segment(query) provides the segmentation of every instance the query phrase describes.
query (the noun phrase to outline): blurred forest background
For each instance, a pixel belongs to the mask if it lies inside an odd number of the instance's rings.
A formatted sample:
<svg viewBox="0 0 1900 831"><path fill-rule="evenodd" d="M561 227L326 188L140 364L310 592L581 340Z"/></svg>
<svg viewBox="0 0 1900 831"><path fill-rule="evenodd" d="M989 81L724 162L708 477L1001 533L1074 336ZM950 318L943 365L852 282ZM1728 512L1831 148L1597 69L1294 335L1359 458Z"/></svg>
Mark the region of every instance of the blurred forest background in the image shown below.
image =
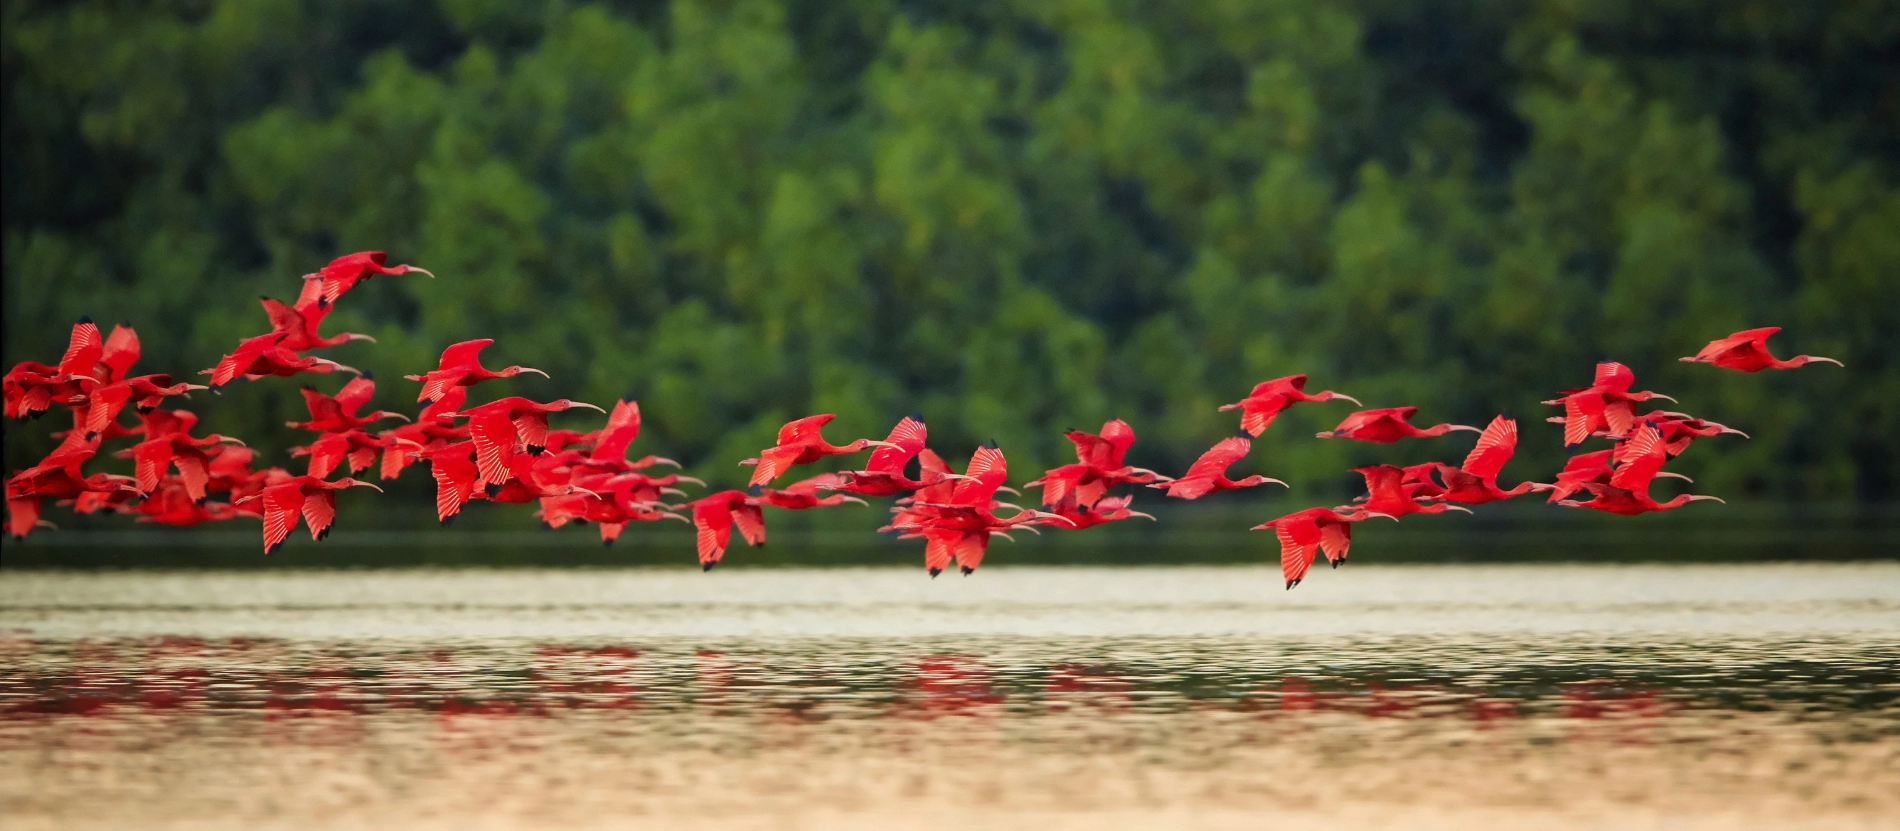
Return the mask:
<svg viewBox="0 0 1900 831"><path fill-rule="evenodd" d="M441 278L379 278L345 299L327 327L377 335L322 354L379 374L379 406L407 410L419 373L447 343L490 336L489 364L540 366L554 375L478 387L475 397L639 398L647 428L635 450L672 456L721 485L791 417L836 411L832 439L881 435L903 413L922 412L942 453L959 463L978 440L1000 441L1020 483L1072 453L1058 432L1122 416L1140 432L1134 463L1176 471L1237 424L1217 409L1262 379L1299 372L1375 406L1419 405L1422 424L1515 415L1526 438L1505 480L1548 477L1565 455L1540 399L1587 381L1596 360L1619 359L1686 410L1750 432L1701 443L1673 466L1729 500L1887 504L1900 493L1900 3L1756 0L1287 0L1283 2L662 2L529 4L510 0L39 2L4 3L4 360L55 360L76 315L136 325L150 370L191 378L244 336L267 330L257 295L295 296L301 275L348 251L380 248ZM1354 491L1353 463L1461 458L1469 436L1382 447L1312 439L1351 408L1330 403L1294 409L1258 442L1244 467L1328 496ZM301 380L272 379L188 404L284 463ZM1847 363L1752 376L1676 363L1714 337L1765 324L1788 328L1771 345ZM47 423L7 427L6 465L21 468L49 446Z"/></svg>

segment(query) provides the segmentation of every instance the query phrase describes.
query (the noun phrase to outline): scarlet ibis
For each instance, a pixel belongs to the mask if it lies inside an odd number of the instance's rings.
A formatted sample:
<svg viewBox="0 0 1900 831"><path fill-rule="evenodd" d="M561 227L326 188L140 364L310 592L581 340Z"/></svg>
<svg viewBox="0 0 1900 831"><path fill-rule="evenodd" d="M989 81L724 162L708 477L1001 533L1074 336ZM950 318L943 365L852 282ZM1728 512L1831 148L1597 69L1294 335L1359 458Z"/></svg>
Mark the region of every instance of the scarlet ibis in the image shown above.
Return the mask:
<svg viewBox="0 0 1900 831"><path fill-rule="evenodd" d="M821 428L835 418L835 414L819 414L795 420L780 427L776 446L764 449L758 458L742 460L739 465L757 465L748 485L764 486L776 479L793 466L812 463L826 456L856 453L867 447L898 447L891 442L860 438L844 445L832 445L821 436Z"/></svg>
<svg viewBox="0 0 1900 831"><path fill-rule="evenodd" d="M669 519L692 523L687 517L669 512L668 507L656 502L640 500L631 496L633 492L614 480L646 478L636 474L597 474L583 483L596 494L577 493L564 496L543 498L537 515L549 529L559 527L569 521L579 520L596 523L603 546L612 546L629 522Z"/></svg>
<svg viewBox="0 0 1900 831"><path fill-rule="evenodd" d="M1548 405L1559 405L1565 408L1565 446L1575 446L1595 432L1602 430L1617 438L1627 435L1635 420L1634 403L1654 399L1674 401L1672 397L1651 391L1629 392L1635 381L1634 373L1621 363L1605 361L1598 364L1592 386L1582 389L1565 391L1560 398L1541 402Z"/></svg>
<svg viewBox="0 0 1900 831"><path fill-rule="evenodd" d="M469 438L468 427L454 425L453 416L466 400L467 387L451 387L443 397L422 410L415 422L380 432L377 437L385 446L379 477L385 480L398 478L403 471L415 458L399 445L401 441L407 441L431 449Z"/></svg>
<svg viewBox="0 0 1900 831"><path fill-rule="evenodd" d="M514 457L508 478L498 487L489 487L483 497L490 501L509 504L523 504L544 498L566 496L578 493L598 497L597 493L575 484L566 478L564 469L557 473L540 470L535 457L522 454Z"/></svg>
<svg viewBox="0 0 1900 831"><path fill-rule="evenodd" d="M747 543L754 546L764 546L766 529L759 500L742 491L728 490L712 494L687 504L692 509L692 520L696 530L696 542L699 562L703 570L709 571L721 560L729 542L731 530L735 524Z"/></svg>
<svg viewBox="0 0 1900 831"><path fill-rule="evenodd" d="M246 339L210 369L202 370L197 374L210 376L209 388L216 392L240 376L251 380L267 376L287 377L306 372L322 374L339 371L359 375L361 371L327 359L312 357L300 357L293 351L281 345L286 336L281 333L271 333Z"/></svg>
<svg viewBox="0 0 1900 831"><path fill-rule="evenodd" d="M182 396L189 397L189 391L207 389L201 385L182 383L173 384L169 375L154 374L133 377L94 387L88 394L88 404L86 428L89 436L107 431L127 403L132 402L137 412L144 413L157 408L165 397Z"/></svg>
<svg viewBox="0 0 1900 831"><path fill-rule="evenodd" d="M132 448L132 455L136 463L135 480L140 495L149 494L156 489L167 468L175 466L186 491L194 501L203 502L206 498L210 478L209 467L210 457L202 448L219 444L243 444L242 440L217 434L209 434L201 438L194 438L183 432L176 432L145 440Z"/></svg>
<svg viewBox="0 0 1900 831"><path fill-rule="evenodd" d="M1595 496L1589 502L1569 499L1559 500L1557 504L1567 507L1582 507L1625 516L1632 516L1644 513L1672 510L1694 501L1709 500L1724 502L1716 496L1689 494L1681 494L1665 502L1658 503L1645 494L1641 494L1602 483L1591 482L1582 485Z"/></svg>
<svg viewBox="0 0 1900 831"><path fill-rule="evenodd" d="M359 429L349 429L343 431L324 433L308 446L291 448L289 453L293 458L309 456L307 475L317 478L326 478L342 462L347 461L351 474L360 473L375 463L377 453L384 449L384 442Z"/></svg>
<svg viewBox="0 0 1900 831"><path fill-rule="evenodd" d="M1418 408L1404 407L1361 410L1348 415L1334 430L1316 433L1316 437L1346 439L1384 444L1393 443L1401 439L1440 436L1452 431L1480 432L1476 427L1444 423L1421 429L1409 423Z"/></svg>
<svg viewBox="0 0 1900 831"><path fill-rule="evenodd" d="M1135 441L1135 433L1126 422L1116 419L1104 424L1099 435L1076 430L1066 431L1065 436L1075 444L1078 463L1054 468L1024 487L1042 487L1044 506L1055 506L1073 495L1079 506L1085 508L1093 505L1113 487L1120 484L1147 484L1173 480L1151 470L1127 465L1124 460L1125 453Z"/></svg>
<svg viewBox="0 0 1900 831"><path fill-rule="evenodd" d="M1722 434L1733 434L1749 438L1747 433L1721 424L1694 417L1683 413L1657 410L1638 416L1635 421L1635 425L1653 424L1662 432L1669 456L1681 455L1696 438L1705 438ZM1590 434L1596 437L1616 439L1625 438L1613 436L1605 430ZM1552 417L1545 420L1552 423L1565 423L1566 419L1562 417Z"/></svg>
<svg viewBox="0 0 1900 831"><path fill-rule="evenodd" d="M638 403L630 398L617 401L609 415L606 425L598 431L583 435L582 439L593 442L592 451L589 455L589 462L596 467L608 466L616 472L641 469L658 464L681 467L676 461L651 455L629 462L627 458L629 445L638 438L641 428L641 416Z"/></svg>
<svg viewBox="0 0 1900 831"><path fill-rule="evenodd" d="M1213 492L1251 487L1269 483L1288 485L1283 481L1255 474L1239 480L1228 479L1224 474L1227 468L1247 455L1251 444L1250 437L1243 433L1220 441L1193 463L1184 475L1170 482L1150 484L1151 488L1164 488L1168 496L1185 499L1196 499Z"/></svg>
<svg viewBox="0 0 1900 831"><path fill-rule="evenodd" d="M1516 422L1499 414L1485 429L1460 467L1438 466L1446 491L1436 498L1467 505L1475 505L1514 497L1530 492L1553 490L1553 485L1525 481L1508 490L1499 489L1497 477L1503 466L1513 456L1518 437Z"/></svg>
<svg viewBox="0 0 1900 831"><path fill-rule="evenodd" d="M314 432L338 432L359 428L376 421L393 418L408 422L410 418L403 414L379 410L360 416L355 414L373 398L375 387L373 375L365 373L348 382L334 397L305 386L301 391L311 420L303 422L286 422L286 426Z"/></svg>
<svg viewBox="0 0 1900 831"><path fill-rule="evenodd" d="M1737 332L1726 337L1712 341L1694 356L1679 358L1681 362L1705 363L1737 371L1751 373L1767 369L1787 369L1803 366L1812 362L1825 362L1843 366L1840 361L1825 357L1800 355L1784 360L1775 359L1768 351L1766 342L1769 337L1780 331L1780 327L1765 327Z"/></svg>
<svg viewBox="0 0 1900 831"><path fill-rule="evenodd" d="M1322 507L1315 507L1288 514L1253 527L1251 530L1274 529L1281 545L1281 563L1286 584L1285 588L1289 590L1301 582L1319 553L1323 552L1335 568L1347 558L1351 543L1350 525L1372 517L1396 518L1374 511L1361 511L1341 513Z"/></svg>
<svg viewBox="0 0 1900 831"><path fill-rule="evenodd" d="M1072 529L1078 530L1112 522L1140 517L1155 521L1155 516L1131 509L1133 496L1112 496L1099 499L1092 507L1081 507L1075 499L1067 499L1052 508L1051 512L1070 521Z"/></svg>
<svg viewBox="0 0 1900 831"><path fill-rule="evenodd" d="M322 302L322 281L308 281L294 305L286 305L267 296L259 298L272 325L272 333L285 335L279 345L297 352L330 347L357 340L375 342L375 338L365 334L342 332L327 338L320 335L318 329L331 308Z"/></svg>
<svg viewBox="0 0 1900 831"><path fill-rule="evenodd" d="M399 275L412 272L421 273L433 278L433 273L425 269L405 264L385 267L386 253L381 251L364 251L338 257L317 272L305 276L305 281L318 281L321 286L321 304L326 307L357 284L378 274Z"/></svg>
<svg viewBox="0 0 1900 831"><path fill-rule="evenodd" d="M367 487L381 491L375 484L345 477L331 482L307 475L290 477L280 483L266 487L258 494L235 500L234 505L262 499L264 551L267 555L281 548L292 530L296 527L300 513L314 540L322 541L332 529L336 515L335 491L352 487Z"/></svg>
<svg viewBox="0 0 1900 831"><path fill-rule="evenodd" d="M93 457L94 450L91 446L53 453L33 467L18 472L7 481L6 494L8 500L10 532L17 538L23 538L40 524L39 516L42 498L74 498L88 491L137 490L135 481L130 477L101 473L85 476L80 469L81 464Z"/></svg>
<svg viewBox="0 0 1900 831"><path fill-rule="evenodd" d="M532 455L539 455L544 449L545 436L548 430L547 414L577 408L601 411L597 405L563 399L542 403L519 397L507 397L462 411L455 416L468 418L471 438L475 441L481 473L480 483L486 487L497 488L508 478L517 441Z"/></svg>
<svg viewBox="0 0 1900 831"><path fill-rule="evenodd" d="M479 473L474 442L464 441L432 447L427 447L408 439L398 438L393 441L407 449L402 452L412 458L424 458L429 461L432 475L437 487L436 504L440 525L447 526L471 498Z"/></svg>
<svg viewBox="0 0 1900 831"><path fill-rule="evenodd" d="M1405 515L1417 513L1435 514L1453 510L1468 513L1472 512L1462 506L1442 502L1430 505L1419 505L1404 485L1404 471L1399 467L1387 464L1354 468L1353 472L1360 473L1367 483L1368 497L1362 505L1343 507L1335 510L1361 510L1396 519Z"/></svg>
<svg viewBox="0 0 1900 831"><path fill-rule="evenodd" d="M30 361L15 365L4 377L5 413L10 418L38 417L51 403L78 406L96 385L121 381L139 357L140 349L136 333L128 326L116 325L110 337L102 340L98 328L89 318L81 317L72 329L67 349L57 367Z"/></svg>
<svg viewBox="0 0 1900 831"><path fill-rule="evenodd" d="M207 467L209 477L207 492L233 493L256 476L250 467L255 452L246 445L220 445L214 449Z"/></svg>
<svg viewBox="0 0 1900 831"><path fill-rule="evenodd" d="M966 577L979 567L991 536L1008 537L1007 530L1018 527L1029 527L1034 524L1060 524L1073 527L1074 521L1055 513L1033 510L1023 510L1008 518L997 518L987 507L967 504L930 504L919 506L930 510L931 514L918 525L898 528L926 538L926 567L933 578L941 573L953 558Z"/></svg>
<svg viewBox="0 0 1900 831"><path fill-rule="evenodd" d="M1339 399L1363 406L1358 400L1350 396L1329 390L1307 395L1302 391L1309 377L1303 373L1264 381L1256 385L1248 397L1238 402L1221 406L1220 411L1242 409L1241 428L1255 438L1265 431L1281 411L1297 402L1323 402Z"/></svg>
<svg viewBox="0 0 1900 831"><path fill-rule="evenodd" d="M261 518L262 514L220 502L202 502L190 496L182 482L167 481L151 496L140 504L136 521L143 523L155 523L179 527L191 527L207 522L223 521L243 517Z"/></svg>
<svg viewBox="0 0 1900 831"><path fill-rule="evenodd" d="M1434 477L1444 465L1437 462L1428 462L1402 468L1401 487L1406 496L1415 500L1441 497L1446 493L1445 489ZM1361 496L1354 499L1354 503L1363 503L1369 496Z"/></svg>
<svg viewBox="0 0 1900 831"><path fill-rule="evenodd" d="M884 440L890 445L874 449L863 470L841 472L842 481L838 489L862 496L887 496L926 487L953 476L934 453L926 449L927 429L920 415L903 417ZM926 460L920 460L919 479L910 479L902 472L911 459L927 453Z"/></svg>
<svg viewBox="0 0 1900 831"><path fill-rule="evenodd" d="M812 508L834 506L848 502L861 505L868 504L863 500L847 494L835 494L820 497L820 491L838 489L846 484L845 478L836 473L825 473L793 484L783 489L761 489L757 498L760 503L787 510L804 510Z"/></svg>
<svg viewBox="0 0 1900 831"><path fill-rule="evenodd" d="M532 373L548 377L545 372L531 367L511 366L495 371L488 370L479 363L479 353L487 346L493 343L492 339L483 338L454 344L444 350L440 358L437 369L421 375L404 376L407 380L418 381L423 384L417 400L422 407L427 407L443 396L451 387L468 386L486 380L512 377L522 373Z"/></svg>

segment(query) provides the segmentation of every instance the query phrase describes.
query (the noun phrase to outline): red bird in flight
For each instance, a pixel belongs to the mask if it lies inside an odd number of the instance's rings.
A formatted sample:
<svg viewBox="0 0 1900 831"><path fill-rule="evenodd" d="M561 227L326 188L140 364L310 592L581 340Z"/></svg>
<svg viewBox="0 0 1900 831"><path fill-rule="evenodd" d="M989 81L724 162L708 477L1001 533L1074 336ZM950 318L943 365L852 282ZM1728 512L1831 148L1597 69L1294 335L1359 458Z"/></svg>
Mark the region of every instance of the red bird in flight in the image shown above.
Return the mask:
<svg viewBox="0 0 1900 831"><path fill-rule="evenodd" d="M788 510L804 510L812 508L834 506L848 502L863 505L868 504L863 500L847 494L835 494L820 497L820 492L841 489L846 483L844 477L835 473L825 473L796 483L782 489L762 488L756 499L762 504Z"/></svg>
<svg viewBox="0 0 1900 831"><path fill-rule="evenodd" d="M1169 496L1192 500L1213 492L1251 487L1272 482L1287 487L1285 482L1260 475L1253 475L1240 480L1230 480L1224 475L1227 468L1247 455L1252 441L1247 435L1241 434L1222 440L1197 459L1184 475L1172 481L1150 484L1149 487L1164 489Z"/></svg>
<svg viewBox="0 0 1900 831"><path fill-rule="evenodd" d="M1362 406L1358 400L1350 396L1329 390L1307 395L1303 391L1308 375L1298 374L1261 382L1254 387L1248 397L1238 402L1221 406L1219 411L1242 410L1241 428L1255 438L1264 432L1280 412L1295 403L1306 402L1323 402L1340 399Z"/></svg>
<svg viewBox="0 0 1900 831"><path fill-rule="evenodd" d="M327 338L320 335L318 329L330 310L330 306L322 302L321 292L323 284L317 281L306 282L297 302L288 306L269 297L261 297L261 303L272 325L272 333L285 335L279 345L297 352L330 347L357 340L375 342L375 338L365 334L342 332Z"/></svg>
<svg viewBox="0 0 1900 831"><path fill-rule="evenodd" d="M507 397L462 411L455 416L469 418L470 434L475 443L481 474L480 483L491 489L498 487L507 480L513 461L516 442L520 443L530 455L540 455L544 448L548 431L547 414L579 407L604 412L598 405L564 399L542 403L519 397Z"/></svg>
<svg viewBox="0 0 1900 831"><path fill-rule="evenodd" d="M240 376L253 380L265 376L289 377L304 372L323 374L338 371L361 375L360 371L331 360L315 357L299 357L296 352L281 345L287 336L283 333L274 332L244 340L230 353L224 356L213 368L202 370L197 374L211 376L209 388L215 392Z"/></svg>
<svg viewBox="0 0 1900 831"><path fill-rule="evenodd" d="M1499 489L1497 477L1503 466L1513 456L1518 436L1515 421L1499 415L1487 426L1460 467L1436 465L1445 486L1444 493L1432 498L1469 505L1475 505L1518 496L1530 492L1552 490L1555 486L1533 482L1523 482L1508 490Z"/></svg>
<svg viewBox="0 0 1900 831"><path fill-rule="evenodd" d="M1355 467L1352 472L1360 473L1366 481L1369 495L1363 505L1343 506L1334 510L1343 511L1360 510L1395 519L1405 515L1417 513L1434 514L1449 511L1472 512L1463 506L1444 503L1421 505L1414 498L1415 490L1406 487L1404 469L1389 464Z"/></svg>
<svg viewBox="0 0 1900 831"><path fill-rule="evenodd" d="M1418 428L1409 423L1418 407L1403 407L1361 410L1348 415L1334 430L1316 433L1316 437L1346 439L1383 444L1393 443L1405 438L1435 437L1454 431L1481 432L1476 427L1443 423L1427 428Z"/></svg>
<svg viewBox="0 0 1900 831"><path fill-rule="evenodd" d="M812 463L826 456L848 454L858 452L869 446L902 449L901 445L891 442L860 438L844 445L832 445L821 436L821 428L836 417L832 414L819 414L795 420L780 427L776 446L764 449L757 458L742 460L739 465L757 465L748 485L764 486L782 475L793 466Z"/></svg>
<svg viewBox="0 0 1900 831"><path fill-rule="evenodd" d="M375 387L373 376L368 372L348 382L334 397L305 386L301 391L311 418L305 422L286 422L286 426L313 432L339 432L359 428L379 420L393 418L408 422L410 418L403 414L379 410L357 417L357 412L371 400Z"/></svg>
<svg viewBox="0 0 1900 831"><path fill-rule="evenodd" d="M1351 543L1350 525L1375 516L1396 519L1391 516L1373 511L1355 511L1343 513L1322 507L1315 507L1291 513L1254 527L1250 530L1274 529L1281 545L1281 559L1285 588L1289 590L1300 583L1319 554L1323 552L1334 569L1347 558Z"/></svg>
<svg viewBox="0 0 1900 831"><path fill-rule="evenodd" d="M1635 381L1634 373L1621 363L1605 361L1597 365L1593 385L1582 389L1565 391L1562 398L1541 402L1548 405L1559 405L1565 408L1565 443L1567 447L1579 444L1596 431L1604 431L1614 438L1626 437L1635 423L1634 403L1653 399L1676 400L1668 396L1651 391L1629 392Z"/></svg>
<svg viewBox="0 0 1900 831"><path fill-rule="evenodd" d="M764 546L766 530L760 501L742 491L728 490L709 495L684 506L692 508L692 518L696 531L696 542L699 561L704 571L710 571L722 558L728 545L732 528L736 525L747 544L755 546Z"/></svg>
<svg viewBox="0 0 1900 831"><path fill-rule="evenodd" d="M1775 359L1769 352L1766 344L1767 338L1782 330L1778 327L1765 327L1737 332L1726 337L1712 341L1694 356L1679 358L1683 362L1712 364L1722 368L1751 373L1767 369L1788 369L1803 366L1812 362L1825 362L1844 367L1840 361L1825 357L1800 355L1784 360Z"/></svg>
<svg viewBox="0 0 1900 831"><path fill-rule="evenodd" d="M522 373L531 373L549 377L542 370L514 365L497 371L490 371L480 365L479 354L485 347L493 343L492 339L483 338L454 344L443 351L437 369L421 375L404 376L407 380L418 381L423 384L417 400L420 406L427 407L443 396L451 387L468 386L486 380L512 377Z"/></svg>
<svg viewBox="0 0 1900 831"><path fill-rule="evenodd" d="M1148 484L1173 480L1152 470L1126 465L1124 456L1135 440L1133 428L1119 418L1104 423L1099 435L1077 430L1066 431L1065 435L1076 447L1078 462L1046 471L1042 477L1024 485L1043 488L1042 500L1045 507L1053 507L1073 498L1080 508L1091 507L1112 488L1121 484Z"/></svg>
<svg viewBox="0 0 1900 831"><path fill-rule="evenodd" d="M888 496L929 487L949 479L960 479L961 475L953 474L938 456L926 448L927 429L920 415L904 417L892 430L885 440L890 446L880 447L873 451L863 470L842 472L844 481L838 489L862 496ZM919 458L919 479L912 480L902 472L912 458Z"/></svg>
<svg viewBox="0 0 1900 831"><path fill-rule="evenodd" d="M1612 470L1607 484L1596 481L1584 482L1582 487L1590 491L1594 497L1591 501L1559 500L1557 504L1567 507L1583 507L1625 516L1671 510L1695 501L1708 500L1724 502L1716 496L1683 494L1661 503L1655 502L1648 494L1649 487L1667 458L1660 433L1654 426L1644 426L1632 435L1622 455L1625 460Z"/></svg>
<svg viewBox="0 0 1900 831"><path fill-rule="evenodd" d="M311 531L313 540L321 540L328 536L336 518L335 491L352 487L367 487L381 491L375 484L347 478L327 482L312 476L292 476L277 484L265 487L260 493L237 500L234 505L261 498L263 505L263 533L265 554L270 554L281 548L291 531L296 527L299 513Z"/></svg>
<svg viewBox="0 0 1900 831"><path fill-rule="evenodd" d="M359 283L378 274L399 275L412 272L421 273L433 278L433 273L423 268L402 264L385 267L386 253L381 251L364 251L338 257L317 272L303 276L305 280L318 282L321 287L320 304L326 308L339 297Z"/></svg>

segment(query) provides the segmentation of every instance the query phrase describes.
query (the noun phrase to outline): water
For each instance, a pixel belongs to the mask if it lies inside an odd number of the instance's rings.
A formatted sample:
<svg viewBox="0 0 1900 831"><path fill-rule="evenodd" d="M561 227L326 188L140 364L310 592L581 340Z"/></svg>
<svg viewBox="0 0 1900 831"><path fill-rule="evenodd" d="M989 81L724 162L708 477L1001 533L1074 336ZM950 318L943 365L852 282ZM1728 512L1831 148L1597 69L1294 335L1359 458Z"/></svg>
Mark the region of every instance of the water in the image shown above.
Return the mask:
<svg viewBox="0 0 1900 831"><path fill-rule="evenodd" d="M1001 568L933 581L910 569L691 571L408 571L0 574L0 812L10 828L1038 828L1878 828L1900 816L1900 564L1825 566L1513 566L1349 567L1281 592L1276 570L1249 568Z"/></svg>

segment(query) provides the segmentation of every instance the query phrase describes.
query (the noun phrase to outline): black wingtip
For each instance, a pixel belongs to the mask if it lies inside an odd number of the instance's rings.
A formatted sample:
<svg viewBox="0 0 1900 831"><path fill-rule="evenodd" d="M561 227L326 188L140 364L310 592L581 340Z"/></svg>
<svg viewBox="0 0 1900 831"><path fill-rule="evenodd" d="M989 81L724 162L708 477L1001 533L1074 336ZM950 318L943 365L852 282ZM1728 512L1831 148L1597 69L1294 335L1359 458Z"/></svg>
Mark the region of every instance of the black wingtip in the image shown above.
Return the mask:
<svg viewBox="0 0 1900 831"><path fill-rule="evenodd" d="M1247 430L1240 430L1235 435L1235 437L1251 440L1252 436Z"/></svg>
<svg viewBox="0 0 1900 831"><path fill-rule="evenodd" d="M80 325L93 323L93 321L88 315L81 315L75 323Z"/></svg>
<svg viewBox="0 0 1900 831"><path fill-rule="evenodd" d="M545 451L545 447L541 445L531 445L524 445L524 449L532 456L539 456Z"/></svg>
<svg viewBox="0 0 1900 831"><path fill-rule="evenodd" d="M914 412L908 415L909 417L921 423L925 421L923 414L920 412Z"/></svg>
<svg viewBox="0 0 1900 831"><path fill-rule="evenodd" d="M614 539L612 538L607 538L602 540L603 547L610 547L613 545Z"/></svg>
<svg viewBox="0 0 1900 831"><path fill-rule="evenodd" d="M928 569L929 576L934 579L940 575L943 569L932 568L934 569Z"/></svg>
<svg viewBox="0 0 1900 831"><path fill-rule="evenodd" d="M984 443L983 447L991 449L999 449L999 445L997 441L992 439Z"/></svg>
<svg viewBox="0 0 1900 831"><path fill-rule="evenodd" d="M758 496L762 494L764 488L763 485L754 484L749 486L746 490L747 495Z"/></svg>
<svg viewBox="0 0 1900 831"><path fill-rule="evenodd" d="M426 409L434 403L435 403L435 399L422 399L418 401L418 410Z"/></svg>
<svg viewBox="0 0 1900 831"><path fill-rule="evenodd" d="M453 521L459 517L459 512L441 519L440 523L442 527L448 527Z"/></svg>
<svg viewBox="0 0 1900 831"><path fill-rule="evenodd" d="M961 572L963 576L968 576L973 573L974 569L973 567L960 567Z"/></svg>
<svg viewBox="0 0 1900 831"><path fill-rule="evenodd" d="M555 529L551 522L543 521L540 523L543 530L551 531Z"/></svg>
<svg viewBox="0 0 1900 831"><path fill-rule="evenodd" d="M492 497L497 494L502 488L502 484L489 484L484 486L484 491L486 495Z"/></svg>
<svg viewBox="0 0 1900 831"><path fill-rule="evenodd" d="M282 548L286 542L281 541L280 542L267 548L265 552L267 556L276 552Z"/></svg>
<svg viewBox="0 0 1900 831"><path fill-rule="evenodd" d="M359 377L364 380L374 381L374 376L372 371L363 371Z"/></svg>
<svg viewBox="0 0 1900 831"><path fill-rule="evenodd" d="M717 563L711 562L706 563L702 564L702 572L710 572Z"/></svg>

